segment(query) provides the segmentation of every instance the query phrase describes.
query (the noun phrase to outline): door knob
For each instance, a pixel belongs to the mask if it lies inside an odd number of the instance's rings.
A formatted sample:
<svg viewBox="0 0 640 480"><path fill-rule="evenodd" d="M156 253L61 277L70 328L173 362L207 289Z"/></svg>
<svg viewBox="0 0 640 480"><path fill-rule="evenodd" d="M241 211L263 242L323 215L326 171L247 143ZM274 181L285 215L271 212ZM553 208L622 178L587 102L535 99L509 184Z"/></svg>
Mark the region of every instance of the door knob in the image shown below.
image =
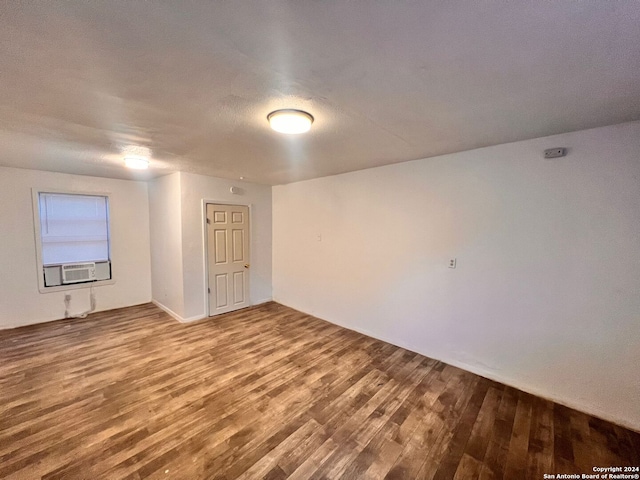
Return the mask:
<svg viewBox="0 0 640 480"><path fill-rule="evenodd" d="M249 268L250 265L249 264L245 264L244 267L245 268Z"/></svg>

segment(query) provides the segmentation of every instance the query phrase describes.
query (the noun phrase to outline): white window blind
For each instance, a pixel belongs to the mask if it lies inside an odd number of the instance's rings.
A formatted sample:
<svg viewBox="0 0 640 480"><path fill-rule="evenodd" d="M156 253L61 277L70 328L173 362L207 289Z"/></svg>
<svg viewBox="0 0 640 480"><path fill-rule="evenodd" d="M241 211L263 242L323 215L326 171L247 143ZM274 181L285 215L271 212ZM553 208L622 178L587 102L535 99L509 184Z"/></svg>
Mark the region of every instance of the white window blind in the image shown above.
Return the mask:
<svg viewBox="0 0 640 480"><path fill-rule="evenodd" d="M104 196L46 193L40 192L39 197L39 203L42 256L43 266L66 264L68 263L109 261L108 198Z"/></svg>

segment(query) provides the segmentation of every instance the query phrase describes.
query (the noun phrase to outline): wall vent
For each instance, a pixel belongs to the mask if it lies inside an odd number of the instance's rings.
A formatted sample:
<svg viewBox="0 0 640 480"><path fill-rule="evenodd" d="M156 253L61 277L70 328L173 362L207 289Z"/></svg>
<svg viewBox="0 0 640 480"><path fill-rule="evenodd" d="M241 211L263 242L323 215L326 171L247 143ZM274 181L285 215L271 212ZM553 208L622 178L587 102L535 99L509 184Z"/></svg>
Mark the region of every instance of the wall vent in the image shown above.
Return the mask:
<svg viewBox="0 0 640 480"><path fill-rule="evenodd" d="M62 283L67 284L91 281L96 280L96 267L94 262L90 263L83 263L62 265Z"/></svg>

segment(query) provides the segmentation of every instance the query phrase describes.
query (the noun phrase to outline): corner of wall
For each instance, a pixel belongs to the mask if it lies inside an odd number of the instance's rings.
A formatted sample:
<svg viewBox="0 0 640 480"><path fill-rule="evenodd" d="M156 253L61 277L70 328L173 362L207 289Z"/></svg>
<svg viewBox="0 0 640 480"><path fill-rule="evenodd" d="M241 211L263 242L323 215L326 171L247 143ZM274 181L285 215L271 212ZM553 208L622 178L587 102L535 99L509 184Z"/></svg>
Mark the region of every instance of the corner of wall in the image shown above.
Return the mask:
<svg viewBox="0 0 640 480"><path fill-rule="evenodd" d="M149 182L149 219L151 243L150 247L152 288L152 302L177 319L181 319L184 312L184 292L182 283L183 273L182 247L181 178L180 171L168 175L156 178Z"/></svg>

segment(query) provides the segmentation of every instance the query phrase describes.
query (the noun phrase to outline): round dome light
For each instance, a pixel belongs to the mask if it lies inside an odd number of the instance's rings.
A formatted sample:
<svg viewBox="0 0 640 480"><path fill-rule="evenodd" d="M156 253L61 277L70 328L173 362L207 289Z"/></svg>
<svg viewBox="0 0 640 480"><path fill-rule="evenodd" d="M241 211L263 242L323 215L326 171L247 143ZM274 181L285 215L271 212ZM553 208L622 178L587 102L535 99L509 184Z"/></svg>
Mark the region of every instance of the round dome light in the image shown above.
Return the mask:
<svg viewBox="0 0 640 480"><path fill-rule="evenodd" d="M285 109L272 112L267 116L267 118L272 129L280 133L289 134L299 134L309 131L314 120L313 116L306 112L292 109Z"/></svg>
<svg viewBox="0 0 640 480"><path fill-rule="evenodd" d="M135 155L129 155L124 158L125 164L128 168L135 169L147 169L150 163L149 158L141 156Z"/></svg>
<svg viewBox="0 0 640 480"><path fill-rule="evenodd" d="M124 160L125 166L132 169L146 169L149 167L151 154L151 150L147 147L132 145L127 145L121 149Z"/></svg>

